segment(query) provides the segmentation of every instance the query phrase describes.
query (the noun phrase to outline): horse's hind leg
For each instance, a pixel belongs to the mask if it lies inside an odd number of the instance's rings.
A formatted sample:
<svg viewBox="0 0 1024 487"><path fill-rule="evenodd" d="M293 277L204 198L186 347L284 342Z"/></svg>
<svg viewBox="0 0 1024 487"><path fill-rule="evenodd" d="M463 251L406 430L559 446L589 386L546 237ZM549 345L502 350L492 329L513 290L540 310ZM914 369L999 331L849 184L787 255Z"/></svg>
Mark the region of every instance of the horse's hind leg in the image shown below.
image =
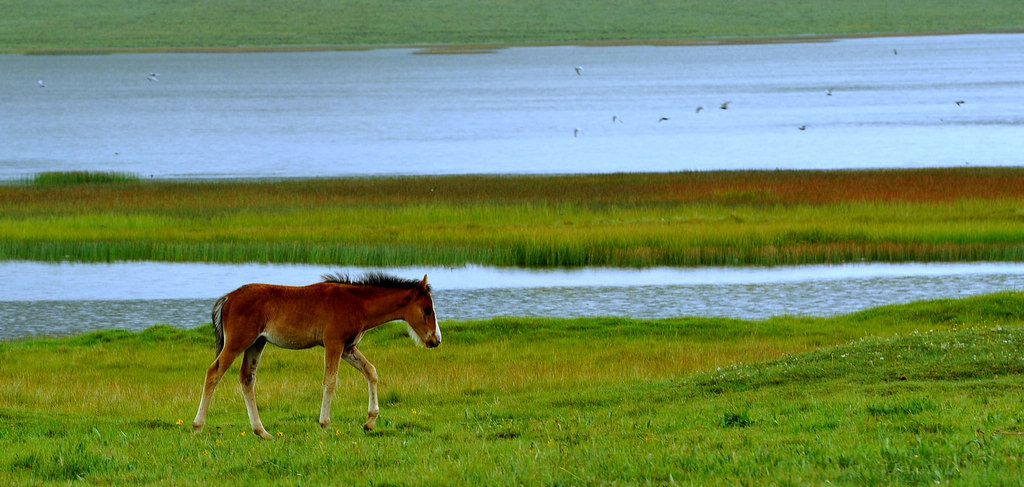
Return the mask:
<svg viewBox="0 0 1024 487"><path fill-rule="evenodd" d="M265 439L271 439L272 437L265 429L259 417L257 406L255 399L254 386L257 367L262 353L266 344L266 339L261 337L245 351L243 360L240 371L239 378L242 388L243 397L246 405L250 423L254 433Z"/></svg>
<svg viewBox="0 0 1024 487"><path fill-rule="evenodd" d="M225 347L208 369L205 380L202 395L197 414L193 422L193 433L200 433L205 425L208 410L214 391L221 379L237 356L239 352L233 348Z"/></svg>

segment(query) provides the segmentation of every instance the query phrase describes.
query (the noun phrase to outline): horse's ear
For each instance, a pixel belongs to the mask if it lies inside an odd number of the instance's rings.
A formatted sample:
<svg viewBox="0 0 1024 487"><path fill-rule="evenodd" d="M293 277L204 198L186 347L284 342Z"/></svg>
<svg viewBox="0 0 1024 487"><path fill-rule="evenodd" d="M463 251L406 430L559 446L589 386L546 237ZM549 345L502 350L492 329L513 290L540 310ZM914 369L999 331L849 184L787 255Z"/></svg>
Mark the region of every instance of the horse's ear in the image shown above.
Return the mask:
<svg viewBox="0 0 1024 487"><path fill-rule="evenodd" d="M426 274L425 274L422 280L419 285L420 285L421 288L425 290L428 289L427 276Z"/></svg>

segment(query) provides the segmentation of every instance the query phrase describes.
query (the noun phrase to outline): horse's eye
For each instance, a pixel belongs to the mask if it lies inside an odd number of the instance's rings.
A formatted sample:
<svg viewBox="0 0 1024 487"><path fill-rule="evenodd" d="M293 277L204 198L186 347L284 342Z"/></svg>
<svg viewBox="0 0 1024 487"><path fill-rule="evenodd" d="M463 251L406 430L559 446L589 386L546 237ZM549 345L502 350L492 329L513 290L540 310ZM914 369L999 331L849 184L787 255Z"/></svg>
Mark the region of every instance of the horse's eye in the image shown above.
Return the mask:
<svg viewBox="0 0 1024 487"><path fill-rule="evenodd" d="M424 313L427 317L428 316L433 314L433 309L431 308L424 308Z"/></svg>

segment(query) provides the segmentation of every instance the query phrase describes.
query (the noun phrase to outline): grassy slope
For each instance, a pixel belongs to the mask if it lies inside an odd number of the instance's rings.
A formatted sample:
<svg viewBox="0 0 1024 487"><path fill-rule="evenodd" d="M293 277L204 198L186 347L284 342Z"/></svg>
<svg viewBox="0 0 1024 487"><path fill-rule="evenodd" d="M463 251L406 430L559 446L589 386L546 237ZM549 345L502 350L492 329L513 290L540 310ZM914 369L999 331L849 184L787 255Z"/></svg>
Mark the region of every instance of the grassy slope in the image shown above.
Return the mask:
<svg viewBox="0 0 1024 487"><path fill-rule="evenodd" d="M262 364L258 392L264 423L279 436L275 442L257 441L249 431L237 387L229 377L217 392L206 433L197 437L188 432L202 375L213 353L209 327L186 331L159 326L138 334L112 331L67 338L0 343L4 361L0 375L0 479L22 484L84 481L96 484L230 482L242 476L256 485L296 485L310 483L452 485L680 483L727 485L754 483L875 485L904 484L1015 485L1020 479L1024 401L1019 391L1024 384L1024 294L1016 293L884 307L835 318L775 318L759 322L689 318L649 321L606 319L540 320L511 318L469 323L443 323L447 343L435 351L413 348L398 323L371 333L361 347L381 373L382 416L376 433L362 434L366 384L351 369L341 376L332 429L322 433L316 424L322 352L269 350Z"/></svg>
<svg viewBox="0 0 1024 487"><path fill-rule="evenodd" d="M1017 0L978 0L967 9L960 0L934 0L927 2L883 0L844 1L840 0L723 0L708 2L666 0L581 2L566 0L509 0L335 1L306 0L261 2L246 0L210 2L173 1L141 3L127 0L54 0L46 2L0 1L0 51L221 47L256 46L331 46L492 43L505 44L562 43L597 41L664 40L828 34L857 34L1011 30L1024 28Z"/></svg>

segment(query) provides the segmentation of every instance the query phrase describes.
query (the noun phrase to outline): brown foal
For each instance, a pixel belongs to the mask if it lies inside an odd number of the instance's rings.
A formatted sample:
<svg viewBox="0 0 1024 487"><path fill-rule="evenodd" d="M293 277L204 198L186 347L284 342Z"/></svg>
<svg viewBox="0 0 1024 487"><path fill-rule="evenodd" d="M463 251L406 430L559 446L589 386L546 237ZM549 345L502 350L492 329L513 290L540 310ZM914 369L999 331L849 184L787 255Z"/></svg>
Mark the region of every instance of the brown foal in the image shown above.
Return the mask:
<svg viewBox="0 0 1024 487"><path fill-rule="evenodd" d="M335 387L339 361L343 359L363 374L367 381L369 392L368 418L364 430L373 430L379 411L377 396L377 371L356 347L365 332L384 323L403 319L409 326L411 335L427 348L437 347L441 341L441 332L438 326L426 276L420 281L402 279L380 273L370 273L354 281L343 275L325 275L323 282L301 287L260 284L247 284L219 299L213 307L212 317L218 349L216 358L207 371L201 399L192 427L195 433L202 432L214 390L235 359L243 354L239 378L252 430L262 438L271 438L259 418L254 392L256 370L265 345L269 343L288 349L303 349L322 345L325 350L323 393L319 422L324 429L330 424L330 405Z"/></svg>

